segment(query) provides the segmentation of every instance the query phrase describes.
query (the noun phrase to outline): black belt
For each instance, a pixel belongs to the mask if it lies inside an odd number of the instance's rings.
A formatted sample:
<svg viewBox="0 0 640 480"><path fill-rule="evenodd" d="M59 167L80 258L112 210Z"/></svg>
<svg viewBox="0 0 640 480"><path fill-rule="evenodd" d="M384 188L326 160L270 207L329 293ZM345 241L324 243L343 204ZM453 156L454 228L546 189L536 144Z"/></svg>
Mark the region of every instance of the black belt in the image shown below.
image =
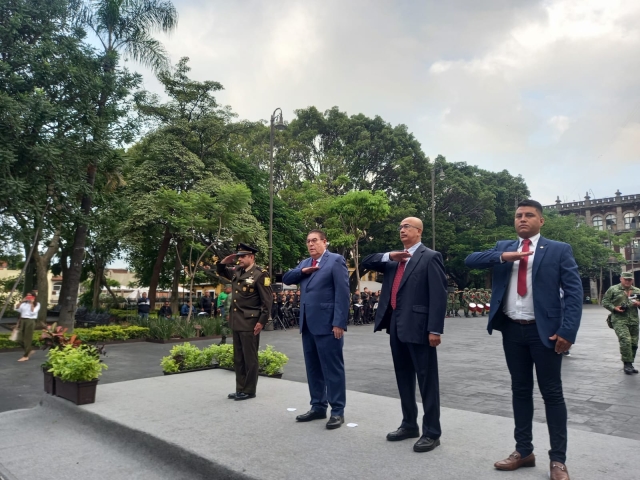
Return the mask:
<svg viewBox="0 0 640 480"><path fill-rule="evenodd" d="M510 321L523 325L535 324L536 322L536 320L523 320L513 319L509 317L507 317Z"/></svg>

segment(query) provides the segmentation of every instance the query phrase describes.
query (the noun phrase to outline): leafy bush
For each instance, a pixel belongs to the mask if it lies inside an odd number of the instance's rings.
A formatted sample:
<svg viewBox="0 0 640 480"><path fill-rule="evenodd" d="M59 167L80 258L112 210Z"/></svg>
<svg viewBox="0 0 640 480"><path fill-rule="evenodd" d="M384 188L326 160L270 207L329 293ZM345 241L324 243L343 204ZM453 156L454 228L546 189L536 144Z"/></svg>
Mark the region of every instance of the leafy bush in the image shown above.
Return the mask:
<svg viewBox="0 0 640 480"><path fill-rule="evenodd" d="M22 346L17 343L9 340L10 333L5 334L0 334L0 349L20 348ZM34 332L32 343L33 346L39 348L42 344L40 337L40 332Z"/></svg>
<svg viewBox="0 0 640 480"><path fill-rule="evenodd" d="M94 347L89 345L85 345L75 348L71 345L67 345L62 348L50 348L47 359L51 367L48 371L52 373L57 377L64 381L73 382L91 381L97 379L102 373L102 369L107 369L107 365L101 362L99 350Z"/></svg>
<svg viewBox="0 0 640 480"><path fill-rule="evenodd" d="M204 336L209 336L220 335L222 324L221 318L211 317L207 317L203 316L203 317L197 319L197 323L201 326L201 331Z"/></svg>
<svg viewBox="0 0 640 480"><path fill-rule="evenodd" d="M206 367L211 365L213 358L213 352L208 349L201 350L196 346L186 342L172 348L169 356L163 357L161 364L163 371L170 373Z"/></svg>
<svg viewBox="0 0 640 480"><path fill-rule="evenodd" d="M109 326L98 326L91 328L78 328L73 331L79 339L85 342L102 342L116 340L125 340L133 338L145 338L150 336L149 328L134 326L124 327L117 325L111 325Z"/></svg>
<svg viewBox="0 0 640 480"><path fill-rule="evenodd" d="M220 349L220 345L213 344L208 347L202 348L202 354L204 358L206 365L218 364L218 358Z"/></svg>
<svg viewBox="0 0 640 480"><path fill-rule="evenodd" d="M148 328L150 328L150 322L151 320L149 316L148 316L144 318L140 316L136 315L136 316L132 317L129 319L130 323L139 327Z"/></svg>
<svg viewBox="0 0 640 480"><path fill-rule="evenodd" d="M267 348L258 352L259 367L259 371L269 375L279 374L283 372L283 367L287 364L289 359L284 353L273 350L273 346L267 345Z"/></svg>
<svg viewBox="0 0 640 480"><path fill-rule="evenodd" d="M184 338L193 338L197 336L197 331L195 327L196 324L191 320L183 319L185 320L179 319L174 320L175 326L175 332L179 337Z"/></svg>
<svg viewBox="0 0 640 480"><path fill-rule="evenodd" d="M171 339L175 332L175 321L173 320L161 317L157 317L159 318L150 319L149 324L149 331L151 338L158 339L167 340Z"/></svg>
<svg viewBox="0 0 640 480"><path fill-rule="evenodd" d="M222 345L219 345L219 349L217 355L217 359L220 367L225 368L233 368L234 364L233 355L234 357L233 345L226 344Z"/></svg>

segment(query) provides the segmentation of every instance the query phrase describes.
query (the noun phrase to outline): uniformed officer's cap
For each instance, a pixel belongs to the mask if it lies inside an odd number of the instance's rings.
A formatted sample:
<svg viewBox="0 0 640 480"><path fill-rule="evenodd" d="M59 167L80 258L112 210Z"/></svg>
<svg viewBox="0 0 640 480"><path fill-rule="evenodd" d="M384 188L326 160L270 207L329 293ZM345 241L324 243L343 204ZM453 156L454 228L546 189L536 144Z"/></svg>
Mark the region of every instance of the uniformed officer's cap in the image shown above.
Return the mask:
<svg viewBox="0 0 640 480"><path fill-rule="evenodd" d="M245 255L254 255L259 251L256 248L243 243L239 243L237 246L237 250L236 255L240 256Z"/></svg>
<svg viewBox="0 0 640 480"><path fill-rule="evenodd" d="M624 272L621 274L621 278L626 279L633 279L634 277L632 272Z"/></svg>

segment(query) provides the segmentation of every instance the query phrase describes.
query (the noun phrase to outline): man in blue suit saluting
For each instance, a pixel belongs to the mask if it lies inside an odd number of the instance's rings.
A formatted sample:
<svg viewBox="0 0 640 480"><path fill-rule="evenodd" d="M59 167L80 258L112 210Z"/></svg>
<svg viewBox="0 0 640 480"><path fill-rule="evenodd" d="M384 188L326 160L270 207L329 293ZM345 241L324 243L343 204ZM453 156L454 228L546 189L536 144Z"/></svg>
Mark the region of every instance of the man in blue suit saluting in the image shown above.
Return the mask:
<svg viewBox="0 0 640 480"><path fill-rule="evenodd" d="M539 235L544 222L541 203L533 200L519 202L515 217L515 228L519 239L499 241L492 250L473 253L466 258L465 265L475 269L493 268L493 286L488 328L489 334L494 329L502 331L504 352L512 383L512 388L516 449L509 457L494 464L497 470L510 470L535 466L532 441L533 397L533 370L535 366L538 383L544 401L550 440L550 480L570 480L565 464L567 444L567 411L562 391L561 366L564 352L568 351L575 341L581 318L583 289L577 266L570 246L565 243L549 240Z"/></svg>
<svg viewBox="0 0 640 480"><path fill-rule="evenodd" d="M343 355L344 333L347 328L350 298L348 271L344 259L341 255L330 253L327 249L327 239L325 233L319 230L311 230L307 237L307 246L310 256L283 276L283 284L300 284L301 297L299 322L311 401L311 411L296 417L296 421L303 422L326 418L327 405L331 404L331 416L325 427L331 429L339 428L344 422L344 411L346 400L346 385Z"/></svg>

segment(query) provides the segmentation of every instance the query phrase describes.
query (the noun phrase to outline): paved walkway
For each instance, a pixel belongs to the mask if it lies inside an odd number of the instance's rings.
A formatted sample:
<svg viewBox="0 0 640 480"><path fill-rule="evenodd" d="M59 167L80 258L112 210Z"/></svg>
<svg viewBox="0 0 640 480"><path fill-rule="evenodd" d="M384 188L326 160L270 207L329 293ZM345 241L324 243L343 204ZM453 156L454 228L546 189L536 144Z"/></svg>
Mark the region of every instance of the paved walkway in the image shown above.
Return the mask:
<svg viewBox="0 0 640 480"><path fill-rule="evenodd" d="M584 309L582 326L571 357L564 359L563 372L564 386L569 412L569 423L571 428L640 440L640 375L623 375L615 333L605 325L606 311L599 306L588 306ZM450 408L511 418L511 403L508 372L503 357L500 334L488 336L485 329L485 318L447 319L442 345L438 347L442 405ZM354 391L397 398L397 390L388 343L388 336L383 333L372 333L372 326L351 327L346 335L345 358L347 373L347 388ZM18 363L20 352L0 353L0 411L36 406L42 395L42 375L38 367L44 359L44 352L37 352L30 362ZM101 385L162 375L159 363L162 356L167 354L172 346L167 344L135 343L108 346L105 361L110 367L101 378ZM287 354L291 360L285 369L284 379L306 382L300 336L295 330L286 331L262 332L261 345L270 344ZM536 393L535 421L544 422L544 407L541 397ZM202 347L213 342L209 341L194 342Z"/></svg>
<svg viewBox="0 0 640 480"><path fill-rule="evenodd" d="M513 451L512 421L507 418L442 407L441 421L443 430L442 445L432 452L419 454L412 451L413 440L390 442L385 440L386 433L396 429L400 421L400 401L394 398L349 391L346 421L358 425L331 431L326 429L323 421L298 423L294 416L307 410L308 394L306 385L292 381L260 378L257 398L242 402L229 401L225 396L235 388L235 374L221 369L191 373L101 385L98 389L97 403L78 408L58 398L46 398L43 406L31 410L0 413L3 434L0 438L0 462L20 480L109 478L118 479L143 478L174 479L214 478L218 479L251 478L267 480L336 479L387 480L391 478L406 479L503 480L507 477L520 480L546 480L549 467L546 451L549 447L546 426L539 423L533 424L538 466L509 474L494 469L492 463ZM634 480L638 478L640 441L571 429L567 466L573 478L583 480ZM65 454L42 455L53 446Z"/></svg>

